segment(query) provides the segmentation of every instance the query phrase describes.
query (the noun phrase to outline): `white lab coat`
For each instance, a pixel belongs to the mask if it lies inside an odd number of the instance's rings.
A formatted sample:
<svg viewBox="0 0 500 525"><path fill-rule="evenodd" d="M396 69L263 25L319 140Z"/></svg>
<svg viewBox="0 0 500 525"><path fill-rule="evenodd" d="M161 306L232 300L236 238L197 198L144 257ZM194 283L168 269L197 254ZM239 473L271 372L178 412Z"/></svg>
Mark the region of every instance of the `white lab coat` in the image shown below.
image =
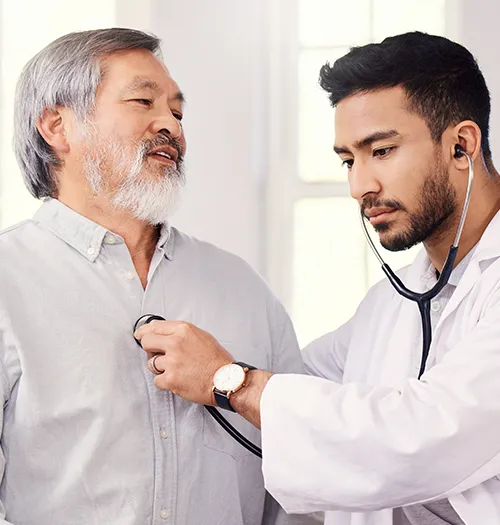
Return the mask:
<svg viewBox="0 0 500 525"><path fill-rule="evenodd" d="M500 212L486 229L464 274L436 325L426 371L421 380L417 380L422 342L420 318L416 304L400 297L385 279L370 290L353 317L346 325L311 344L306 350L305 359L309 372L320 377L293 375L273 376L265 389L261 403L262 433L264 457L263 465L266 487L288 512L327 511L326 525L386 525L399 523L391 508L448 498L466 525L500 525ZM412 265L400 272L404 282L412 289L423 291L422 275L428 267L429 261L423 249Z"/></svg>

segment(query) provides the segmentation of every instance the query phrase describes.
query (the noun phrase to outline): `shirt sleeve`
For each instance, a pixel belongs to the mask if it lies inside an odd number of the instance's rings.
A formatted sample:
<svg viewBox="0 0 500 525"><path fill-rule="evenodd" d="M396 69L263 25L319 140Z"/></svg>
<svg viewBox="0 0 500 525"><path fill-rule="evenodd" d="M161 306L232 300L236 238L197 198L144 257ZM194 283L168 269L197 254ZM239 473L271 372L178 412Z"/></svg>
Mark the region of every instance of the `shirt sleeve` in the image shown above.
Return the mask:
<svg viewBox="0 0 500 525"><path fill-rule="evenodd" d="M276 299L274 305L275 311L273 323L274 328L273 335L273 347L271 372L276 373L296 373L303 374L305 371L303 360L292 323L287 313L282 305Z"/></svg>
<svg viewBox="0 0 500 525"><path fill-rule="evenodd" d="M4 476L6 463L3 448L2 436L3 432L4 407L10 395L10 386L5 369L4 360L6 350L5 346L6 346L4 339L4 330L2 320L2 314L0 311L0 399L2 402L2 409L0 412L0 482L2 481ZM0 501L0 525L13 525L12 523L5 520L6 514L5 508L2 501Z"/></svg>
<svg viewBox="0 0 500 525"><path fill-rule="evenodd" d="M266 498L264 514L262 525L322 525L324 522L324 513L320 512L307 514L287 514L284 510L268 492Z"/></svg>
<svg viewBox="0 0 500 525"><path fill-rule="evenodd" d="M320 510L369 511L415 504L453 496L496 476L500 469L500 300L488 310L473 329L435 366L418 380L412 378L402 381L399 388L350 383L343 385L327 379L290 374L273 376L264 390L261 402L263 469L267 489L287 511L296 513Z"/></svg>

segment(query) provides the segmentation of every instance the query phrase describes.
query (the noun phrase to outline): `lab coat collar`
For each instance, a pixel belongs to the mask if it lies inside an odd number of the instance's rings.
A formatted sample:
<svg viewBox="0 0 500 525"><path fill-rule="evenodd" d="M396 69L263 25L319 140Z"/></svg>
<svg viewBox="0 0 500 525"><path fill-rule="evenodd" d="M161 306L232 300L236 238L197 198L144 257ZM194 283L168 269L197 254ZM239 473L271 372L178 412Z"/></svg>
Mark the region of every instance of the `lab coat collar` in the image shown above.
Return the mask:
<svg viewBox="0 0 500 525"><path fill-rule="evenodd" d="M459 281L455 280L453 272L449 282L457 287L447 304L441 316L436 328L440 326L451 313L458 307L461 302L474 286L481 273L481 263L493 258L500 258L500 212L497 212L486 228L481 238L477 244L473 255L469 263L463 272ZM430 261L425 250L421 250L414 262L410 267L407 276L408 286L416 291L422 292L426 289L425 285L430 266Z"/></svg>
<svg viewBox="0 0 500 525"><path fill-rule="evenodd" d="M480 263L490 259L500 257L500 211L495 215L486 228L482 236L474 249L474 253L468 265L468 268L472 265L479 267ZM430 275L429 272L435 272L435 270L424 248L417 255L413 263L407 269L405 279L409 287L419 292L423 292L427 290ZM453 272L449 282L456 286L464 279L456 281ZM467 268L463 273L462 278L470 271Z"/></svg>
<svg viewBox="0 0 500 525"><path fill-rule="evenodd" d="M500 243L499 239L500 233L500 212L497 212L488 225L478 243L470 262L464 272L462 277L442 314L438 324L438 328L452 312L455 311L462 301L475 285L482 272L482 267L481 263L491 259L500 257Z"/></svg>
<svg viewBox="0 0 500 525"><path fill-rule="evenodd" d="M500 257L500 211L498 211L488 225L479 242L474 257L478 263L484 262L486 260Z"/></svg>

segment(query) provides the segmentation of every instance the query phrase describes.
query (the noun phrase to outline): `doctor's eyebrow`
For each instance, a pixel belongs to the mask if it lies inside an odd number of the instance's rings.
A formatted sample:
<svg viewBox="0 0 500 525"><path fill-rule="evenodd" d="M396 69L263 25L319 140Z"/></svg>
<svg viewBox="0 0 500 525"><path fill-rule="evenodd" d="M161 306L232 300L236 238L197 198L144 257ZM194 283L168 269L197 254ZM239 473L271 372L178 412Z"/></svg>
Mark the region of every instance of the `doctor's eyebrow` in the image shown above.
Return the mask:
<svg viewBox="0 0 500 525"><path fill-rule="evenodd" d="M354 143L354 149L361 149L365 148L373 143L377 141L395 137L401 135L395 130L388 130L386 131L379 131L375 132L368 136ZM334 146L335 153L339 154L343 153L346 154L350 154L351 152L348 148L339 146Z"/></svg>

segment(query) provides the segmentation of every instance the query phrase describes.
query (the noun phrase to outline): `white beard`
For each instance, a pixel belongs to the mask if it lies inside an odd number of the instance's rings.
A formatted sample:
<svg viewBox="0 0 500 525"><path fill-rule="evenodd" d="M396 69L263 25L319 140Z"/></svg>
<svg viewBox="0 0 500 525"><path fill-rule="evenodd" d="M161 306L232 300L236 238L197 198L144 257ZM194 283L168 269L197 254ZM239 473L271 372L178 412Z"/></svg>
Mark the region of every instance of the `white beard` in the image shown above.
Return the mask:
<svg viewBox="0 0 500 525"><path fill-rule="evenodd" d="M146 145L142 144L133 149L125 148L122 143L108 139L104 140L93 131L87 128L84 133L86 141L89 141L89 130L94 144L100 144L98 151L93 153L88 151L84 159L84 168L87 181L94 195L101 195L106 193L112 206L117 209L128 211L136 218L149 224L156 225L163 223L174 213L178 206L182 189L185 184L185 175L182 163L178 168L159 166L156 177L149 175L141 175L145 166L145 162L155 162L146 159L145 154ZM104 161L110 166L114 173L121 175L119 187L111 190L106 190L106 178L103 171Z"/></svg>

